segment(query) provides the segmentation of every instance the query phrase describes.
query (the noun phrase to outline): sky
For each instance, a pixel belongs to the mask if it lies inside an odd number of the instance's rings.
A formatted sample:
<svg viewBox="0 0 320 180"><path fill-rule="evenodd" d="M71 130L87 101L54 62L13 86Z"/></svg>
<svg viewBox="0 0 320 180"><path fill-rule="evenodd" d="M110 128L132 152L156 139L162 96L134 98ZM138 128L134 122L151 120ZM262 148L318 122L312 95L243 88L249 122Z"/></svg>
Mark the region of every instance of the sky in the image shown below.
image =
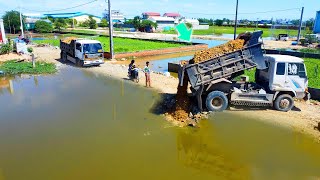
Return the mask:
<svg viewBox="0 0 320 180"><path fill-rule="evenodd" d="M189 18L211 18L215 19L222 18L234 19L236 0L156 0L152 1L148 0L111 0L112 10L120 10L127 18L131 18L144 12L158 12L162 14L166 12L178 12L183 16ZM300 19L301 7L305 6L304 19L315 18L316 11L320 11L320 0L243 0L239 0L239 19L247 19L251 20L262 19ZM6 12L14 9L19 10L18 6L21 5L22 9L22 13L46 13L46 12L36 12L39 11L46 11L48 13L71 12L85 12L95 15L102 16L102 12L107 8L107 3L103 0L97 0L90 4L72 9L52 12L50 11L72 7L92 1L93 0L30 0L26 1L22 0L0 0L0 17ZM278 10L286 10L284 11L276 11Z"/></svg>

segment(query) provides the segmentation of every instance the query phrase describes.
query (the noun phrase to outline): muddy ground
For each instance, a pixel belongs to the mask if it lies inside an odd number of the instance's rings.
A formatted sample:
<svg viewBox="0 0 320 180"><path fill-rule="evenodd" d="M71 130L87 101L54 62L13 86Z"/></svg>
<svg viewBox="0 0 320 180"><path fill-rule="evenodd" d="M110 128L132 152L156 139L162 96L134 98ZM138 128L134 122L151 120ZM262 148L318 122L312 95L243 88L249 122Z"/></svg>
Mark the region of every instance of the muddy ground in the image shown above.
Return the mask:
<svg viewBox="0 0 320 180"><path fill-rule="evenodd" d="M246 108L246 109L231 107L228 111L234 114L245 116L252 117L260 121L294 129L294 130L308 134L320 140L320 129L319 125L320 121L320 104L316 102L315 103L311 102L297 101L295 103L295 107L292 111L288 112L281 112L270 109L254 109ZM151 86L150 90L154 90L164 95L164 98L168 98L161 105L168 107L172 106L172 99L177 91L178 79L174 77L167 77L161 74L153 72L151 75ZM116 62L111 62L109 61L99 67L85 68L83 70L101 74L106 76L115 78L125 82L134 83L127 79L127 73L128 67L123 64L116 64ZM36 55L37 59L55 63L59 66L65 66L59 60L60 54L60 50L56 49L52 47L34 47L34 52ZM143 72L139 72L140 80L136 85L145 86L145 78Z"/></svg>

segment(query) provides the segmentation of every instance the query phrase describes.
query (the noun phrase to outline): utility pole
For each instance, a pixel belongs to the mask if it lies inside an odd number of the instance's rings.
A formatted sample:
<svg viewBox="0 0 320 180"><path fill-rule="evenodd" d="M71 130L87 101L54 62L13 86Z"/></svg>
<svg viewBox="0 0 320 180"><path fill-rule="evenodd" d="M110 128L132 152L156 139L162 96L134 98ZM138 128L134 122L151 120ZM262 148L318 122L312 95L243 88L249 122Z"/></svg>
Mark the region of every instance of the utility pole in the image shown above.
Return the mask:
<svg viewBox="0 0 320 180"><path fill-rule="evenodd" d="M298 32L297 43L299 43L301 35L302 22L303 20L304 7L302 7L300 21L299 28Z"/></svg>
<svg viewBox="0 0 320 180"><path fill-rule="evenodd" d="M236 38L237 24L238 24L237 22L238 16L238 0L236 2L236 11L235 20L234 33L234 41Z"/></svg>
<svg viewBox="0 0 320 180"><path fill-rule="evenodd" d="M20 28L22 37L24 37L23 24L22 19L21 8L21 4L19 7L20 11L19 9L20 13L20 21L21 27Z"/></svg>
<svg viewBox="0 0 320 180"><path fill-rule="evenodd" d="M111 3L110 1L112 0L108 0L108 5L109 21L109 30L110 46L110 51L111 59L114 59L114 55L113 40L113 25L111 11Z"/></svg>

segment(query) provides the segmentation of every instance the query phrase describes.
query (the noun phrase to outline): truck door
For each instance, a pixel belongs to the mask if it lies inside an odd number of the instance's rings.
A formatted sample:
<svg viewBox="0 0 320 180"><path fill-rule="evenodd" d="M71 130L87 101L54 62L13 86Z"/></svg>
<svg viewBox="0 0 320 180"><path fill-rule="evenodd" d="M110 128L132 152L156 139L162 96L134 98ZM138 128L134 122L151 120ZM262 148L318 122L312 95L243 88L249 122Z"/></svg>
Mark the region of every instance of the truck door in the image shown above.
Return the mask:
<svg viewBox="0 0 320 180"><path fill-rule="evenodd" d="M287 63L287 73L286 80L287 84L286 84L288 88L292 88L298 94L299 92L303 93L304 92L307 85L307 77L305 67L306 66L302 63Z"/></svg>
<svg viewBox="0 0 320 180"><path fill-rule="evenodd" d="M82 50L83 52L82 47L80 43L76 43L75 57L81 59L79 60L83 60L83 55Z"/></svg>
<svg viewBox="0 0 320 180"><path fill-rule="evenodd" d="M276 66L274 76L270 79L272 79L271 90L275 90L279 88L285 88L286 80L286 63L282 62L278 62L277 64L276 62L275 68Z"/></svg>

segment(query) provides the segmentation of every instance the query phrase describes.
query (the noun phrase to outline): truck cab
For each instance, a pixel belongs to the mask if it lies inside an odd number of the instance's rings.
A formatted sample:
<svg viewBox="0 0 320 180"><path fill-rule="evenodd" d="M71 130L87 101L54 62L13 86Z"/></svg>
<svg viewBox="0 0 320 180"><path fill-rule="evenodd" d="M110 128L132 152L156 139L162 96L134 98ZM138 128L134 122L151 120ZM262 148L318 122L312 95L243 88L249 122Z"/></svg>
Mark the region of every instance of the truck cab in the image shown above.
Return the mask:
<svg viewBox="0 0 320 180"><path fill-rule="evenodd" d="M268 87L264 87L273 92L287 92L294 97L301 99L305 97L305 93L308 87L308 81L306 69L303 59L291 56L283 55L265 55L266 64L266 68L264 71L268 73L259 75L255 78L262 79L268 79L269 81ZM269 76L266 78L265 76Z"/></svg>

